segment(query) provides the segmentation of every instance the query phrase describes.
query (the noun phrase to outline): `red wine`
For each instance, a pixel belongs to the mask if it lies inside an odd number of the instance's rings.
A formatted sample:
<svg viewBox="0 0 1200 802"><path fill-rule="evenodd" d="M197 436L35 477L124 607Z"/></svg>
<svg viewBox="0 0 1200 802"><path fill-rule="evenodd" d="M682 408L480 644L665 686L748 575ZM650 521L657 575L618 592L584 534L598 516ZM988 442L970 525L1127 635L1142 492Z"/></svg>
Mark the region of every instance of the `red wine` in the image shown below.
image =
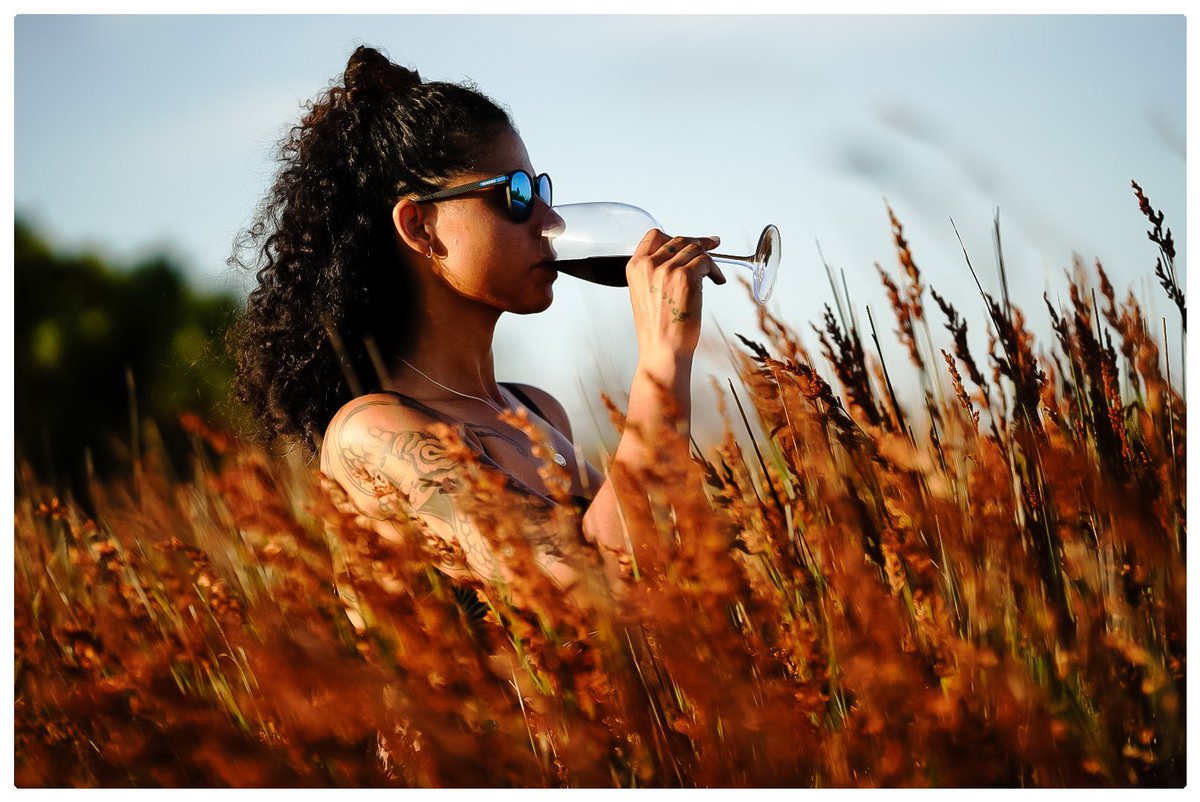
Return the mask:
<svg viewBox="0 0 1200 802"><path fill-rule="evenodd" d="M558 260L553 263L554 268L558 271L589 282L616 287L627 287L626 266L632 256L602 256L580 259Z"/></svg>

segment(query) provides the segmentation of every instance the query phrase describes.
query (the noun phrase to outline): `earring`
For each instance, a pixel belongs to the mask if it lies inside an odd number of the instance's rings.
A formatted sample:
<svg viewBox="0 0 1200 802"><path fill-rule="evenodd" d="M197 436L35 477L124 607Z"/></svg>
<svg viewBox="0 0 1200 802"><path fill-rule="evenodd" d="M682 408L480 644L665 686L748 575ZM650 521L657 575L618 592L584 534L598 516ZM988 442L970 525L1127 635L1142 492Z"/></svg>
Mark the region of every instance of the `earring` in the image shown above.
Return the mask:
<svg viewBox="0 0 1200 802"><path fill-rule="evenodd" d="M426 258L432 260L433 256L433 249L431 244L426 255Z"/></svg>

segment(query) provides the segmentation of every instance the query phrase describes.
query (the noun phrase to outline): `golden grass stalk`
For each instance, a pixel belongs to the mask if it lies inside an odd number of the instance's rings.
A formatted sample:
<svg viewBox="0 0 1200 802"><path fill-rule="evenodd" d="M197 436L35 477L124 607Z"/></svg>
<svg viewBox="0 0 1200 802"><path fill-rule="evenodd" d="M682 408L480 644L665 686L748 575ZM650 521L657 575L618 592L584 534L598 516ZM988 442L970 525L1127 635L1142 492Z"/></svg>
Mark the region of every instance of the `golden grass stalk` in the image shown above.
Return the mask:
<svg viewBox="0 0 1200 802"><path fill-rule="evenodd" d="M484 626L473 626L414 522L396 522L409 536L396 543L376 538L330 481L188 419L198 445L191 478L168 481L149 448L133 483L92 486L86 508L22 472L17 490L15 530L16 778L20 786L1180 786L1185 783L1186 403L1160 367L1160 349L1133 294L1121 303L1099 264L1101 310L1081 268L1070 278L1070 305L1050 312L1056 348L1040 357L1022 310L984 295L993 375L988 382L966 348L966 320L936 292L952 341L941 352L955 395L942 401L927 396L923 418L900 410L883 361L868 365L857 324L828 312L818 335L841 391L820 374L793 329L761 308L762 343L746 338L721 440L695 449L668 424L642 431L663 457L641 472L612 468L630 544L631 587L617 604L592 584L600 561L581 540L564 555L586 578L583 592L567 593L536 567L519 504L448 427L439 433L460 460L476 521L509 570L505 583L471 582L488 607ZM929 332L923 359L912 322L924 319L920 278L898 220L889 211L908 286L884 282L914 364L922 373L937 360ZM556 498L568 490L562 470L546 459L543 477ZM577 516L565 503L545 525L577 531Z"/></svg>

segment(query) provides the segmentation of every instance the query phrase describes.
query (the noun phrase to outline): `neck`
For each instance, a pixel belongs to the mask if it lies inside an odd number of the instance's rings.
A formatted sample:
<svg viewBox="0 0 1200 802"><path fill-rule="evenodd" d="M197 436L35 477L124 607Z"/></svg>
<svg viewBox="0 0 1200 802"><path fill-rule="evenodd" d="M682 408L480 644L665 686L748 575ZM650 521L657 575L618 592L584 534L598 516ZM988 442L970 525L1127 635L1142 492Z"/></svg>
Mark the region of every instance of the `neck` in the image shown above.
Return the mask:
<svg viewBox="0 0 1200 802"><path fill-rule="evenodd" d="M453 396L428 379L432 379L456 391L500 401L502 397L495 379L492 345L496 323L501 313L496 309L462 297L451 291L439 293L435 290L434 295L442 295L433 304L429 293L424 295L426 302L419 304L415 326L416 334L408 351L396 357L390 367L390 384L392 389L427 398Z"/></svg>

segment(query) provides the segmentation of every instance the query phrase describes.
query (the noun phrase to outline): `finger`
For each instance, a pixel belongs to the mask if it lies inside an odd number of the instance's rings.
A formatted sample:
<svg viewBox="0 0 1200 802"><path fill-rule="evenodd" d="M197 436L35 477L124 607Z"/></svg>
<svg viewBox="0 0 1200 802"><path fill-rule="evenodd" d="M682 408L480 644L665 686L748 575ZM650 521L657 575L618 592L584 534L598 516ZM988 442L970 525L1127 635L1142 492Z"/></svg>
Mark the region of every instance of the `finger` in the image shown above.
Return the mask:
<svg viewBox="0 0 1200 802"><path fill-rule="evenodd" d="M720 242L719 238L713 237L690 238L686 237L674 237L663 244L653 256L654 260L672 267L682 267L695 258L698 253L706 253L716 247Z"/></svg>
<svg viewBox="0 0 1200 802"><path fill-rule="evenodd" d="M645 234L635 250L633 256L643 256L656 254L663 244L670 239L664 232L656 228L652 228Z"/></svg>
<svg viewBox="0 0 1200 802"><path fill-rule="evenodd" d="M719 237L715 236L693 237L680 236L672 238L671 242L677 240L683 243L695 243L701 248L706 251L711 250L719 245L721 241Z"/></svg>
<svg viewBox="0 0 1200 802"><path fill-rule="evenodd" d="M672 246L668 244L666 249L674 254L667 261L665 265L672 268L687 267L697 258L705 256L706 252L702 246L697 242L693 240L685 240L683 245L676 250L672 251Z"/></svg>
<svg viewBox="0 0 1200 802"><path fill-rule="evenodd" d="M725 282L725 277L722 271L717 266L710 256L696 245L685 252L692 254L685 262L677 267L689 273L689 277L698 283L706 276L712 278L714 282L719 284Z"/></svg>
<svg viewBox="0 0 1200 802"><path fill-rule="evenodd" d="M720 267L717 266L710 258L706 271L701 275L707 275L718 285L727 283L727 279ZM694 239L695 243L705 251L705 256L710 251L718 247L721 241L719 236L711 236L701 237ZM700 269L700 265L696 265L696 269ZM688 267L692 267L689 263Z"/></svg>
<svg viewBox="0 0 1200 802"><path fill-rule="evenodd" d="M656 261L669 261L675 258L691 241L689 238L678 236L672 237L661 243L659 247L654 251L653 256Z"/></svg>

